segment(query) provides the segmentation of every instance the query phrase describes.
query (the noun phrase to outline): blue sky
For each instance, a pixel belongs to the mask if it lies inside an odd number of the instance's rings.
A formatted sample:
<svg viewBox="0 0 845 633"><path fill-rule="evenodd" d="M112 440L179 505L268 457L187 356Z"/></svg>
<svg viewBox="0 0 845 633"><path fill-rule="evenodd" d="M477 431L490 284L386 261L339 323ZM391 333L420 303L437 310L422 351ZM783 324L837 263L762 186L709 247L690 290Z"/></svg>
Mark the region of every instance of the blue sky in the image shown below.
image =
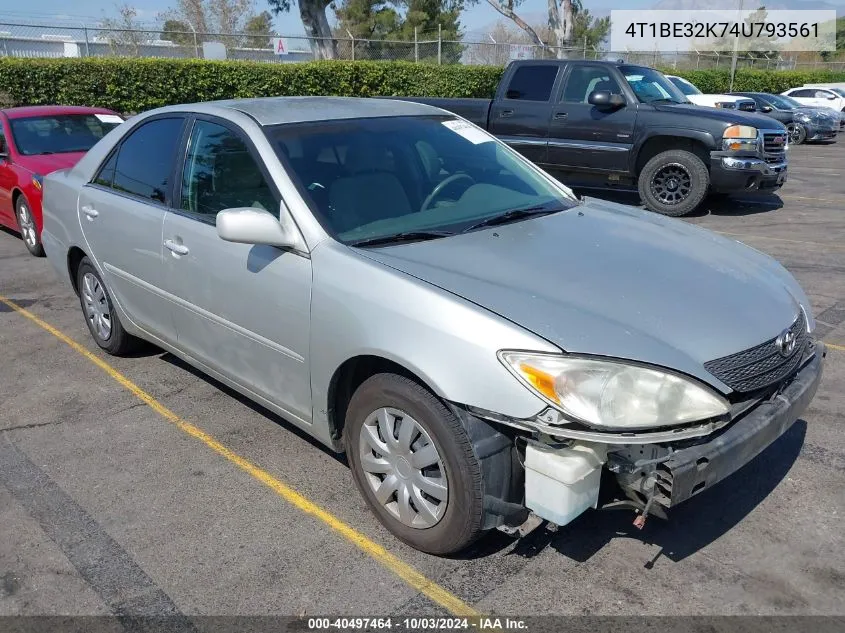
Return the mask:
<svg viewBox="0 0 845 633"><path fill-rule="evenodd" d="M37 22L49 21L59 16L67 16L91 22L116 14L116 4L100 0L36 0L31 4L25 4L11 0L0 0L0 22L6 19L16 22L30 21ZM480 0L477 4L465 11L462 20L466 31L484 30L503 18L484 0ZM129 0L129 4L138 10L140 21L153 22L158 14L172 7L176 3L169 0ZM618 8L622 5L634 9L651 5L656 0L586 0L585 4L594 12L606 12L612 7ZM547 0L524 0L517 12L530 22L543 21L547 5ZM292 14L279 16L276 20L276 28L278 32L291 35L304 33L297 11L295 8ZM255 5L258 11L267 5L261 0L256 0ZM331 20L333 13L329 8L328 13Z"/></svg>
<svg viewBox="0 0 845 633"><path fill-rule="evenodd" d="M108 0L36 0L30 6L15 0L0 0L0 20L43 22L61 17L77 19L91 23L114 14L118 3ZM584 5L594 14L605 15L612 9L644 9L658 5L662 8L715 8L719 5L735 6L738 0L584 0ZM473 34L487 31L497 22L504 19L484 0L477 0L476 4L465 11L462 18L465 31ZM769 8L788 9L807 9L836 8L841 16L845 10L845 0L759 0ZM139 19L145 22L154 22L158 14L170 8L176 3L172 0L127 0L139 13ZM529 23L536 24L544 22L547 8L547 0L523 0L517 11ZM297 35L303 32L298 12L295 8L293 13L276 17L276 31L286 35ZM263 10L266 0L255 0L256 10ZM329 9L329 18L333 20L333 12ZM746 5L754 1L745 0Z"/></svg>

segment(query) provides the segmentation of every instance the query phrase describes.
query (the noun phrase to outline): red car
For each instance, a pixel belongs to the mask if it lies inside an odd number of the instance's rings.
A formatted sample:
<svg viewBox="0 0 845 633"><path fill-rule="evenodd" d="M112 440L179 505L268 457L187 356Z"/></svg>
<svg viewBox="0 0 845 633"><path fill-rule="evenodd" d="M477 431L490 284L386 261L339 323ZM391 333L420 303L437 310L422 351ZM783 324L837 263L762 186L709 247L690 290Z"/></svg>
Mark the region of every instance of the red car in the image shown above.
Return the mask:
<svg viewBox="0 0 845 633"><path fill-rule="evenodd" d="M44 252L40 240L42 225L42 177L53 171L71 167L98 141L124 120L116 113L107 109L69 106L33 106L0 110L0 224L19 231L28 250L35 256L43 256Z"/></svg>

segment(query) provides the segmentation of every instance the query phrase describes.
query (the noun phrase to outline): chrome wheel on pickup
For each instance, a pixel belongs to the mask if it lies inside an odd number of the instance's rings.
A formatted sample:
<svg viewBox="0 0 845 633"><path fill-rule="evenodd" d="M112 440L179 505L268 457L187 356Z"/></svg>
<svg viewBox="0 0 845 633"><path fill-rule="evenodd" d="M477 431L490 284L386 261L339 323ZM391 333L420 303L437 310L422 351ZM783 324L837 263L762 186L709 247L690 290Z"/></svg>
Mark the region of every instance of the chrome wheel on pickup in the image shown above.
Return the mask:
<svg viewBox="0 0 845 633"><path fill-rule="evenodd" d="M413 547L432 554L447 554L461 550L482 534L484 486L480 464L466 430L451 410L429 390L410 378L390 373L381 373L366 379L354 392L345 411L344 441L353 477L360 492L375 515L393 534Z"/></svg>
<svg viewBox="0 0 845 633"><path fill-rule="evenodd" d="M643 167L638 178L638 189L644 205L650 210L664 215L676 217L685 215L696 209L707 193L710 181L709 173L703 161L694 153L684 150L668 150L654 156Z"/></svg>

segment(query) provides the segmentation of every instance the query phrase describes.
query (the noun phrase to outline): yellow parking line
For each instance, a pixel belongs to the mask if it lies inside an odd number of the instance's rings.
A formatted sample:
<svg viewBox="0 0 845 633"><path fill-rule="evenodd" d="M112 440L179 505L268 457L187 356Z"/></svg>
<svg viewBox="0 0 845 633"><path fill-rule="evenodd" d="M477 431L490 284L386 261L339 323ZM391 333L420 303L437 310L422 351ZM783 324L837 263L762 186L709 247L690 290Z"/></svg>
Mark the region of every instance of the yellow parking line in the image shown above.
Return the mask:
<svg viewBox="0 0 845 633"><path fill-rule="evenodd" d="M459 598L389 552L384 548L274 477L268 472L235 453L198 427L184 420L103 360L66 335L32 313L0 294L0 302L27 318L66 344L97 366L162 417L190 436L198 440L270 488L285 500L304 512L318 519L348 541L370 556L410 586L453 614L461 616L479 616L478 612Z"/></svg>
<svg viewBox="0 0 845 633"><path fill-rule="evenodd" d="M845 346L842 346L830 343L825 343L825 347L840 351L845 351Z"/></svg>

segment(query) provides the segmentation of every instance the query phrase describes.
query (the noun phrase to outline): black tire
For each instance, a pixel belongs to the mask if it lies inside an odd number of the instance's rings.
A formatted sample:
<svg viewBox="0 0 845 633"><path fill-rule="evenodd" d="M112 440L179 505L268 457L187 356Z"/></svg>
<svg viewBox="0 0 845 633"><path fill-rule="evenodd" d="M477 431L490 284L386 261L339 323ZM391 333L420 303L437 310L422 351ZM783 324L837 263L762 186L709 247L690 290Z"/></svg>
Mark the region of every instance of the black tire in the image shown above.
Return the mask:
<svg viewBox="0 0 845 633"><path fill-rule="evenodd" d="M437 555L448 555L462 550L483 534L483 483L481 466L475 455L469 437L460 422L444 404L428 390L413 380L395 374L386 373L373 376L362 383L352 396L346 415L344 442L354 480L360 492L373 512L385 527L399 539L418 550ZM369 416L383 407L399 409L415 419L427 432L441 457L448 486L448 496L445 512L435 525L422 529L403 524L396 518L377 500L361 465L360 436L362 427Z"/></svg>
<svg viewBox="0 0 845 633"><path fill-rule="evenodd" d="M799 145L805 142L807 137L807 133L806 129L802 124L793 122L787 125L787 128L789 143L793 145Z"/></svg>
<svg viewBox="0 0 845 633"><path fill-rule="evenodd" d="M137 349L139 340L126 332L115 310L107 287L96 269L87 256L81 260L77 273L77 289L84 318L91 334L98 346L110 354L117 356L125 355ZM105 306L108 310L110 325L108 336L103 336L89 316L86 306L86 299L88 292L86 285L86 275L91 275L102 290Z"/></svg>
<svg viewBox="0 0 845 633"><path fill-rule="evenodd" d="M18 198L15 205L15 212L19 230L25 245L30 254L36 257L42 257L45 255L42 243L33 218L31 208L25 196L21 194Z"/></svg>
<svg viewBox="0 0 845 633"><path fill-rule="evenodd" d="M672 217L683 216L695 210L701 203L707 194L710 182L709 173L705 164L698 156L691 152L683 150L669 150L656 155L648 161L639 174L638 183L639 194L644 204L649 210ZM677 184L677 189L672 189L673 184Z"/></svg>

